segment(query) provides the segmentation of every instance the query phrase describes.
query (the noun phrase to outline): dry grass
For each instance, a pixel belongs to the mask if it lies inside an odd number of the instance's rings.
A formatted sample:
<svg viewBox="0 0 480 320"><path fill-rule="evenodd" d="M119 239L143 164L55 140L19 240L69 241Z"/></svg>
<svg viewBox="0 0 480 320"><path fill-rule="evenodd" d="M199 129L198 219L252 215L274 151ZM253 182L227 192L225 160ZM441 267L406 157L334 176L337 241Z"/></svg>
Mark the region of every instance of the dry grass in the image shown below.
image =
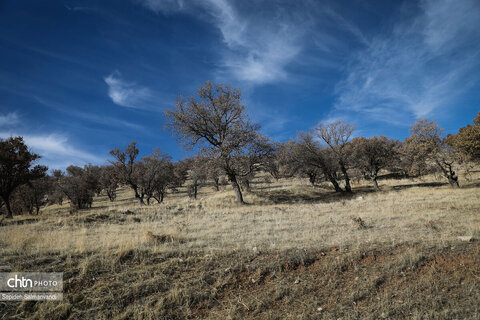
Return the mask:
<svg viewBox="0 0 480 320"><path fill-rule="evenodd" d="M65 298L63 302L21 303L0 303L0 316L43 318L122 318L153 319L214 318L218 319L257 318L281 319L286 318L480 318L480 255L478 241L466 243L457 240L458 235L480 239L480 189L477 176L467 186L454 190L432 177L421 180L381 180L382 191L374 193L366 182L355 185L355 196L334 194L327 185L313 188L303 180L282 180L268 185L262 177L252 184L252 192L245 197L249 205L237 206L229 189L218 192L206 187L200 190L199 201L188 200L184 192L169 195L164 203L145 207L137 207L129 190L123 190L117 201L111 203L104 197L97 198L92 209L69 215L67 205L46 207L40 217L22 216L2 223L0 235L0 265L8 265L19 271L59 271L65 273Z"/></svg>

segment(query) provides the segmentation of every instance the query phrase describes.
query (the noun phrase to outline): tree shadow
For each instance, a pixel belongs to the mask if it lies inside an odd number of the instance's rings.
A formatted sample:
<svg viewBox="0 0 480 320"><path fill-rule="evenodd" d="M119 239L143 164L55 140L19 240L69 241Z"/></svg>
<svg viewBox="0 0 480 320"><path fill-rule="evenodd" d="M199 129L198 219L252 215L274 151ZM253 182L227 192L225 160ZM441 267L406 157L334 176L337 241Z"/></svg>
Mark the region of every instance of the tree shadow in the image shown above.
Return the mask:
<svg viewBox="0 0 480 320"><path fill-rule="evenodd" d="M301 202L304 203L326 203L339 202L354 199L361 196L378 192L396 190L402 190L417 187L439 187L448 185L448 182L425 182L423 183L417 183L397 185L391 187L387 186L376 191L373 186L362 186L354 188L352 193L342 192L335 192L332 190L325 189L321 190L317 189L308 194L298 194L286 189L263 191L258 188L251 192L260 198L263 198L277 204L293 204ZM480 187L480 181L463 186L462 188L473 188Z"/></svg>
<svg viewBox="0 0 480 320"><path fill-rule="evenodd" d="M416 187L438 187L448 185L448 183L446 182L430 182L426 183L420 183L408 184L392 186L392 189L395 190L401 190Z"/></svg>
<svg viewBox="0 0 480 320"><path fill-rule="evenodd" d="M462 185L461 184L461 188L479 188L480 186L480 181L475 181L477 182L467 182Z"/></svg>
<svg viewBox="0 0 480 320"><path fill-rule="evenodd" d="M266 186L256 186L253 188L251 189L258 190L264 190L279 189L283 187L279 185L268 185Z"/></svg>
<svg viewBox="0 0 480 320"><path fill-rule="evenodd" d="M358 194L352 193L328 191L319 191L317 190L311 194L300 194L287 190L274 190L267 192L260 191L255 191L251 192L260 198L263 198L276 204L284 204L307 203L327 203L336 202L344 200L349 200L354 198Z"/></svg>

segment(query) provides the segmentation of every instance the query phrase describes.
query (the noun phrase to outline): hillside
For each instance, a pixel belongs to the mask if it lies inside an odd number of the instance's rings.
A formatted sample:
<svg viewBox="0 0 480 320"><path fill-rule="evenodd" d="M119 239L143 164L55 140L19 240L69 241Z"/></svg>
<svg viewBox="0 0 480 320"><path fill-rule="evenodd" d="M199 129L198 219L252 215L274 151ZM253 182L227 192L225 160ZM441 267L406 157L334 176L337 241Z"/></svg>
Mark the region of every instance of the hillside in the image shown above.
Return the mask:
<svg viewBox="0 0 480 320"><path fill-rule="evenodd" d="M139 207L129 189L122 189L116 201L112 203L104 196L96 198L91 209L70 214L68 204L45 207L39 216L18 216L11 220L4 220L0 228L0 265L16 270L64 272L64 300L59 302L0 302L0 318L75 319L93 318L134 319L238 319L251 318L274 319L420 319L441 318L480 319L480 186L475 175L470 182L463 182L460 189L451 189L443 181L430 177L420 180L380 180L381 192L373 192L368 182L357 183L351 196L334 193L327 185L313 188L303 179L268 182L261 176L252 183L252 191L244 196L248 206L236 205L233 192L229 186L218 192L207 186L200 189L198 200L188 200L184 189L167 196L164 203ZM472 236L472 241L461 241L458 236Z"/></svg>

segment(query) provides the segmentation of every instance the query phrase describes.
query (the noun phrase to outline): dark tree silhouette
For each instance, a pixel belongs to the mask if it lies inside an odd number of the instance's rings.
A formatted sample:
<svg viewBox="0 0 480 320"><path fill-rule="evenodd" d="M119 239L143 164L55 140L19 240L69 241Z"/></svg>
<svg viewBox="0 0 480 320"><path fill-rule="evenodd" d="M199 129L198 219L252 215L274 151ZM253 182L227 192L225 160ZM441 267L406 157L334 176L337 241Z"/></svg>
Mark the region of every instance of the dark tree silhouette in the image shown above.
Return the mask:
<svg viewBox="0 0 480 320"><path fill-rule="evenodd" d="M51 192L54 186L55 182L54 178L47 176L31 181L19 187L15 192L13 197L14 201L14 208L21 208L22 211L26 211L31 214L35 214L38 215L42 206L46 205L48 202L48 196Z"/></svg>
<svg viewBox="0 0 480 320"><path fill-rule="evenodd" d="M95 193L98 189L98 173L95 167L87 164L84 168L72 165L66 168L66 174L61 176L58 181L58 185L67 198L70 200L70 204L73 212L79 209L85 209L91 207Z"/></svg>
<svg viewBox="0 0 480 320"><path fill-rule="evenodd" d="M32 167L33 163L41 157L34 153L30 152L24 142L22 137L11 137L5 140L0 139L0 196L5 204L7 211L7 218L13 218L13 213L10 204L10 198L12 194L18 187L27 183L45 176L47 170L47 166L37 165Z"/></svg>

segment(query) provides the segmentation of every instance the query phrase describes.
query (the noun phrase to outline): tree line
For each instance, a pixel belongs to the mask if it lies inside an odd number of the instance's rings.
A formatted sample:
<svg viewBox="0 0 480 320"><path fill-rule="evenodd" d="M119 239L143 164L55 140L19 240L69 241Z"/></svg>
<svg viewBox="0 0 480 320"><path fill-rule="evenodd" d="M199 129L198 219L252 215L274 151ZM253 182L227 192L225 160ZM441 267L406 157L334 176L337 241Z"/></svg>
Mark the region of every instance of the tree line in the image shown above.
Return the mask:
<svg viewBox="0 0 480 320"><path fill-rule="evenodd" d="M167 127L175 134L184 148L197 150L198 154L190 158L173 162L170 156L158 150L140 159L138 146L134 141L123 149L110 150L111 157L107 165L99 166L88 164L83 167L69 166L65 171L55 170L47 174L48 167L34 164L41 157L30 151L20 136L0 140L0 209L10 217L22 213L38 214L41 207L47 204L62 204L64 200L68 200L73 211L91 207L95 195L105 194L111 201L115 201L118 186L129 187L140 205L148 205L155 201L161 204L168 192L175 192L187 182L187 193L192 199L197 197L198 189L209 183L218 191L221 186L229 183L233 189L238 203L244 203L243 193L250 191L250 182L260 170L266 172L276 179L298 176L307 177L312 185L325 181L332 185L334 192L352 193L351 179L369 179L374 189L379 190L378 178L382 170L406 177L416 177L432 173L440 173L454 189L459 186L458 176L453 169L460 164L480 162L480 111L473 120L473 123L459 129L458 133L446 136L435 120L419 119L411 128L409 137L402 141L383 136L365 137L353 137L355 127L343 121L329 122L319 122L311 131L299 133L297 137L286 142L275 142L263 135L258 125L250 121L239 90L228 86L206 82L195 95L186 99L179 97L173 110L166 111Z"/></svg>

